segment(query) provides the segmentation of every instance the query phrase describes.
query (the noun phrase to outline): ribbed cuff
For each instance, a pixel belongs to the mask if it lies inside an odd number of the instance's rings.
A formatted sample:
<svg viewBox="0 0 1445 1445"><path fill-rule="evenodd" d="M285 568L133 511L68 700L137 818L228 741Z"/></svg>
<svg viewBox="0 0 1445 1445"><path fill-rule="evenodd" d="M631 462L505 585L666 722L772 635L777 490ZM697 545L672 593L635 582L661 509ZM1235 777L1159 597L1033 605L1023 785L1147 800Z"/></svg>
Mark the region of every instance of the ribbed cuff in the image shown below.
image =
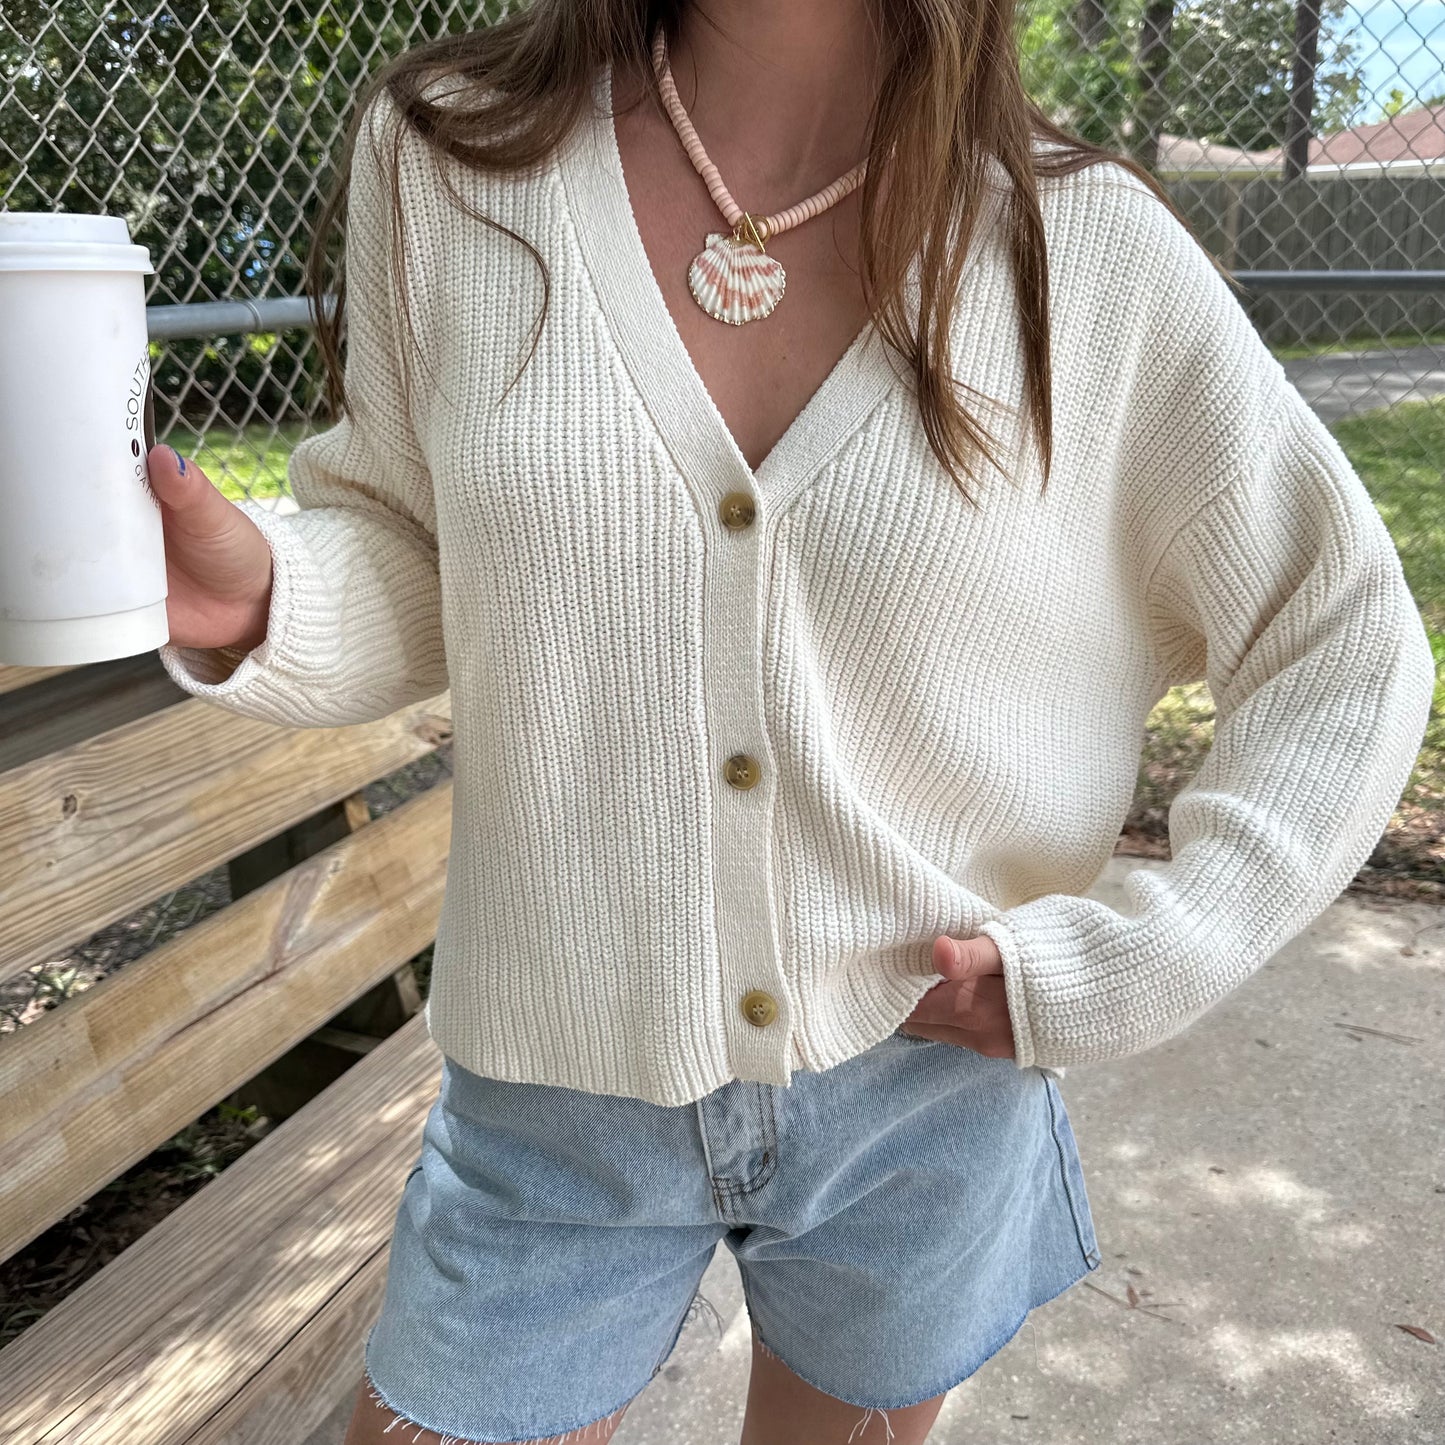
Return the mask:
<svg viewBox="0 0 1445 1445"><path fill-rule="evenodd" d="M306 660L296 654L293 619L315 614L324 592L325 583L310 548L288 523L289 514L279 513L247 499L236 504L257 524L271 551L273 562L271 594L265 639L246 653L234 648L192 648L166 644L159 649L159 658L175 684L192 695L219 700L233 699L263 687L268 676L280 673L293 677L305 676ZM227 655L240 658L233 671L226 675Z"/></svg>
<svg viewBox="0 0 1445 1445"><path fill-rule="evenodd" d="M998 948L1002 961L1007 1003L1014 1040L1015 1062L1020 1069L1035 1066L1036 1050L1029 1010L1025 980L1024 944L1005 917L998 917L978 927L976 933L989 936Z"/></svg>

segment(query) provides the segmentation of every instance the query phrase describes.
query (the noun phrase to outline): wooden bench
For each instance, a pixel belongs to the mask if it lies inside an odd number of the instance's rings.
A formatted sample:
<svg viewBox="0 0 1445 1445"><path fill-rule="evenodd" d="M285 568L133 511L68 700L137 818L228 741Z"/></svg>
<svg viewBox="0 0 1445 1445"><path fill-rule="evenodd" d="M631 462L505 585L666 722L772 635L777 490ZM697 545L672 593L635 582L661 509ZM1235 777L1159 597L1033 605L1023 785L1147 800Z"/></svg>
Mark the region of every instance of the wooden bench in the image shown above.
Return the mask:
<svg viewBox="0 0 1445 1445"><path fill-rule="evenodd" d="M0 1041L0 1259L6 1259L222 1100L265 1098L278 1126L0 1351L0 1441L145 1445L297 1445L356 1391L365 1334L380 1305L391 1224L441 1073L441 1056L427 1034L411 960L434 940L446 875L452 788L448 778L372 820L360 790L450 739L448 694L359 727L296 730L256 722L180 692L153 655L72 669L0 669L0 974L9 978L225 863L233 901Z"/></svg>

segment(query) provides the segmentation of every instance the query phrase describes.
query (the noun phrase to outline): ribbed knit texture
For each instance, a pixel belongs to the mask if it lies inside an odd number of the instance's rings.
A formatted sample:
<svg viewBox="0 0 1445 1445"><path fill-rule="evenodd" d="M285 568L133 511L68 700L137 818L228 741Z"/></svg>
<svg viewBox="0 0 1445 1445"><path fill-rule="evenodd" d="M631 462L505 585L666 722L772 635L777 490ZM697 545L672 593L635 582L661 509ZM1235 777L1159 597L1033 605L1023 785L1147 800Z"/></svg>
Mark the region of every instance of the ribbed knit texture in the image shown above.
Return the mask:
<svg viewBox="0 0 1445 1445"><path fill-rule="evenodd" d="M1323 911L1372 852L1409 777L1430 709L1434 661L1387 530L1340 448L1298 395L1199 246L1137 180L1112 163L1043 184L1051 283L1056 453L1046 491L1025 428L1015 297L994 206L975 237L954 321L957 375L1004 404L983 414L1010 465L981 479L971 508L931 454L901 363L867 327L755 475L727 431L668 316L631 214L610 119L597 113L532 175L454 177L471 204L531 240L548 263L553 291L536 353L503 398L530 345L543 283L526 249L450 205L419 140L402 145L408 286L430 372L403 405L382 182L364 138L354 163L348 251L350 418L297 447L289 470L298 514L244 504L275 552L268 639L219 682L206 653L166 646L160 656L178 685L238 712L300 727L364 722L450 687L456 734L453 840L426 1019L440 1049L481 1074L685 1104L735 1077L787 1084L794 1069L827 1069L883 1039L939 981L930 956L936 936L988 933L1002 951L1018 1066L1054 1068L1143 1050L1183 1030ZM1146 715L1171 684L1207 677L1218 707L1212 750L1169 811L1172 862L1127 875L1123 911L1083 898L1110 856L1133 795ZM731 489L755 495L756 522L729 532L716 504ZM741 751L761 765L756 787L733 788L723 763ZM739 1008L750 988L772 994L778 1016L758 1027Z"/></svg>

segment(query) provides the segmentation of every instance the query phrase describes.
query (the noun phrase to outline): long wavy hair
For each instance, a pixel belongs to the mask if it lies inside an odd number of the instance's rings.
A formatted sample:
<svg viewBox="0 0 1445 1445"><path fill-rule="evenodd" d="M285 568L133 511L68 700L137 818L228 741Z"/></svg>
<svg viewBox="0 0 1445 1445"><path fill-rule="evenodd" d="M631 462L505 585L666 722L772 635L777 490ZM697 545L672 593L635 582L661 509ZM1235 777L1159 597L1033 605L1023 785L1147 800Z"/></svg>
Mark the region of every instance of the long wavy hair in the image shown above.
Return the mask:
<svg viewBox="0 0 1445 1445"><path fill-rule="evenodd" d="M1021 81L1013 0L890 0L879 6L876 25L882 47L881 78L868 123L869 166L860 190L860 277L873 324L904 360L914 383L922 424L932 452L969 502L975 501L965 482L980 454L999 468L994 439L966 405L952 367L950 316L987 181L987 157L996 157L1012 182L1003 223L1018 304L1028 412L1046 486L1053 456L1047 245L1036 182L1110 160L1136 175L1193 235L1192 229L1154 177L1131 157L1099 147L1056 126L1028 96ZM689 0L533 0L481 28L420 44L385 63L363 86L346 129L329 191L315 221L305 267L330 408L338 416L348 410L341 350L345 333L344 235L350 162L366 106L379 90L387 91L401 125L422 138L434 154L480 172L519 172L542 162L570 133L590 104L597 67L610 63L638 78L641 98L665 114L649 55L656 25L674 42ZM405 280L405 230L396 168L391 168L392 269L400 310L415 348ZM455 204L524 245L542 270L543 299L526 360L535 350L551 294L547 264L530 240L467 206L440 166L437 171ZM904 283L916 255L921 279L917 314L910 314ZM888 157L889 205L877 205L878 179ZM436 81L448 82L438 105Z"/></svg>

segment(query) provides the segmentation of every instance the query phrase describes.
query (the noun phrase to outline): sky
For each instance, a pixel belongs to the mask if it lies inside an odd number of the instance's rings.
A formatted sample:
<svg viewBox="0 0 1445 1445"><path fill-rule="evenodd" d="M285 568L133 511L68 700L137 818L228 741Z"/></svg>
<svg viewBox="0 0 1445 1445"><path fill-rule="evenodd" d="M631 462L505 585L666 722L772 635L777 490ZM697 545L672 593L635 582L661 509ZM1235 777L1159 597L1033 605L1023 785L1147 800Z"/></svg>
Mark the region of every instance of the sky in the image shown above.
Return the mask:
<svg viewBox="0 0 1445 1445"><path fill-rule="evenodd" d="M1445 92L1445 0L1356 0L1337 23L1342 31L1357 26L1357 61L1362 67L1362 121L1376 120L1393 86L1403 89L1409 102Z"/></svg>

